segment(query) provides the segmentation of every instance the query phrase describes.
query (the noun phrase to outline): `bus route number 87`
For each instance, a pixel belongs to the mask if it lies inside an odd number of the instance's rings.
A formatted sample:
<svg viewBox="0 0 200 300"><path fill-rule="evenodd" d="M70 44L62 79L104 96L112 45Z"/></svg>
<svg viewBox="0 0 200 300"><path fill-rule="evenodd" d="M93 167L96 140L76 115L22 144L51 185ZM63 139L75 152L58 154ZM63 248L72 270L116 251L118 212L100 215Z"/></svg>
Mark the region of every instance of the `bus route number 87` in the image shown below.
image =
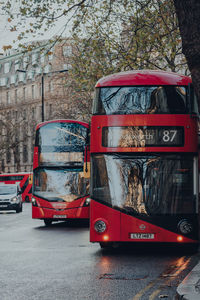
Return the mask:
<svg viewBox="0 0 200 300"><path fill-rule="evenodd" d="M163 136L162 138L163 142L167 143L168 142L173 143L175 140L175 138L177 134L177 130L164 130L163 132Z"/></svg>

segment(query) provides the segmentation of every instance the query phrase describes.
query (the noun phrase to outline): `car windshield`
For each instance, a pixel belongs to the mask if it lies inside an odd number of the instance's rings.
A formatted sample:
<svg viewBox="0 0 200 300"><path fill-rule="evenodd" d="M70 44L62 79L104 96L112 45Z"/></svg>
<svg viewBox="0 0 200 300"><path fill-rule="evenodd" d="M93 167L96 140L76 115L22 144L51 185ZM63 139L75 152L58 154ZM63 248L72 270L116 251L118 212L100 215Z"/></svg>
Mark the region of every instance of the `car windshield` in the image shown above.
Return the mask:
<svg viewBox="0 0 200 300"><path fill-rule="evenodd" d="M96 98L94 102L93 113L96 114L160 114L180 114L189 113L187 101L186 87L182 86L123 86L121 87L109 87L97 88Z"/></svg>
<svg viewBox="0 0 200 300"><path fill-rule="evenodd" d="M71 202L76 199L89 193L89 179L84 178L84 174L82 169L72 168L74 169L66 168L58 168L60 169L52 168L40 168L34 171L34 178L33 193L34 195L45 199L49 201L60 201Z"/></svg>
<svg viewBox="0 0 200 300"><path fill-rule="evenodd" d="M96 155L92 157L92 181L91 196L95 199L103 202L132 214L160 215L173 214L184 214L194 213L196 208L194 199L195 197L193 190L193 156L169 155L164 154L160 155L143 156L135 155L108 154L106 155Z"/></svg>
<svg viewBox="0 0 200 300"><path fill-rule="evenodd" d="M0 186L0 195L4 195L15 194L16 192L16 187L14 186Z"/></svg>

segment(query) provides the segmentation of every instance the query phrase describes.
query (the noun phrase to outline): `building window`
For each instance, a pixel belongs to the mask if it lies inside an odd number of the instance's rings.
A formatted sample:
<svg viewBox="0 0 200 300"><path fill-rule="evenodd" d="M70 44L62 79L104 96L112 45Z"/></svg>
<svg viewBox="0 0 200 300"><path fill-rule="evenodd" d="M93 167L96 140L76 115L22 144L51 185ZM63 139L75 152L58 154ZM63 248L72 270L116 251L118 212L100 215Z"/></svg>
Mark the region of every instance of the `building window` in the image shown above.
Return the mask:
<svg viewBox="0 0 200 300"><path fill-rule="evenodd" d="M33 106L32 111L32 119L36 118L35 117L35 108Z"/></svg>
<svg viewBox="0 0 200 300"><path fill-rule="evenodd" d="M48 60L51 61L53 60L53 52L49 52L48 55Z"/></svg>
<svg viewBox="0 0 200 300"><path fill-rule="evenodd" d="M10 163L11 161L11 153L9 147L6 152L6 159L7 163Z"/></svg>
<svg viewBox="0 0 200 300"><path fill-rule="evenodd" d="M4 159L2 159L1 162L1 169L3 173L5 170L5 166Z"/></svg>
<svg viewBox="0 0 200 300"><path fill-rule="evenodd" d="M28 79L32 79L33 81L34 77L34 72L35 71L31 70L27 72L27 77Z"/></svg>
<svg viewBox="0 0 200 300"><path fill-rule="evenodd" d="M5 86L6 84L6 78L0 78L0 86Z"/></svg>
<svg viewBox="0 0 200 300"><path fill-rule="evenodd" d="M70 57L72 54L72 47L68 45L69 46L63 46L63 55L66 57Z"/></svg>
<svg viewBox="0 0 200 300"><path fill-rule="evenodd" d="M25 79L26 74L21 72L20 71L18 78L19 76L19 81L24 81Z"/></svg>
<svg viewBox="0 0 200 300"><path fill-rule="evenodd" d="M4 73L8 73L10 70L10 63L8 62L4 64Z"/></svg>
<svg viewBox="0 0 200 300"><path fill-rule="evenodd" d="M23 58L23 69L26 69L28 65L29 59L29 57L27 56Z"/></svg>
<svg viewBox="0 0 200 300"><path fill-rule="evenodd" d="M38 65L35 69L36 76L37 75L42 73L42 68L39 66Z"/></svg>
<svg viewBox="0 0 200 300"><path fill-rule="evenodd" d="M45 55L43 53L40 57L40 61L43 65L45 62Z"/></svg>
<svg viewBox="0 0 200 300"><path fill-rule="evenodd" d="M10 83L13 84L17 83L16 82L16 75L11 75L10 79Z"/></svg>
<svg viewBox="0 0 200 300"><path fill-rule="evenodd" d="M68 70L72 69L72 65L69 63L67 64L63 64L63 68L67 70Z"/></svg>
<svg viewBox="0 0 200 300"><path fill-rule="evenodd" d="M20 155L19 150L19 146L17 145L14 150L14 161L15 163L19 163L20 161Z"/></svg>
<svg viewBox="0 0 200 300"><path fill-rule="evenodd" d="M51 65L49 64L44 67L44 71L45 73L49 73L51 69Z"/></svg>
<svg viewBox="0 0 200 300"><path fill-rule="evenodd" d="M26 88L24 86L23 91L23 99L26 100Z"/></svg>
<svg viewBox="0 0 200 300"><path fill-rule="evenodd" d="M16 88L15 93L15 103L17 103L18 97L18 90Z"/></svg>
<svg viewBox="0 0 200 300"><path fill-rule="evenodd" d="M10 92L8 90L6 93L7 104L10 104Z"/></svg>
<svg viewBox="0 0 200 300"><path fill-rule="evenodd" d="M27 145L24 144L23 147L23 161L24 163L28 161L28 156Z"/></svg>
<svg viewBox="0 0 200 300"><path fill-rule="evenodd" d="M40 53L36 52L32 54L32 65L36 64L38 61L39 54Z"/></svg>
<svg viewBox="0 0 200 300"><path fill-rule="evenodd" d="M49 83L49 92L52 92L53 90L53 82L51 80Z"/></svg>
<svg viewBox="0 0 200 300"><path fill-rule="evenodd" d="M26 120L27 114L26 115L26 110L24 108L23 113L23 119ZM25 130L27 128L27 124L25 124L24 128L25 126Z"/></svg>
<svg viewBox="0 0 200 300"><path fill-rule="evenodd" d="M15 60L15 70L16 72L19 68L20 70L20 63L18 59L16 62Z"/></svg>
<svg viewBox="0 0 200 300"><path fill-rule="evenodd" d="M51 117L52 113L52 104L49 104L49 117Z"/></svg>
<svg viewBox="0 0 200 300"><path fill-rule="evenodd" d="M36 98L35 97L35 87L36 86L32 85L32 99Z"/></svg>

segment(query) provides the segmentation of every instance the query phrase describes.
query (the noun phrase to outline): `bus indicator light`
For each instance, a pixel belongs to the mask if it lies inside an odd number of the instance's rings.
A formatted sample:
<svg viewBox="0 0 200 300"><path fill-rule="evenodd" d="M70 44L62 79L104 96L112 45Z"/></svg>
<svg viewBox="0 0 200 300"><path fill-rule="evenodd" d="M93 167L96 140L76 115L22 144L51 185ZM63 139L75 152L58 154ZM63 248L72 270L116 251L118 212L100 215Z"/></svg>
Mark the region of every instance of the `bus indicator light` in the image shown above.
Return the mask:
<svg viewBox="0 0 200 300"><path fill-rule="evenodd" d="M177 239L178 242L182 242L183 241L183 237L182 236L178 236Z"/></svg>
<svg viewBox="0 0 200 300"><path fill-rule="evenodd" d="M108 235L104 235L103 238L104 241L108 241L109 240L109 236Z"/></svg>

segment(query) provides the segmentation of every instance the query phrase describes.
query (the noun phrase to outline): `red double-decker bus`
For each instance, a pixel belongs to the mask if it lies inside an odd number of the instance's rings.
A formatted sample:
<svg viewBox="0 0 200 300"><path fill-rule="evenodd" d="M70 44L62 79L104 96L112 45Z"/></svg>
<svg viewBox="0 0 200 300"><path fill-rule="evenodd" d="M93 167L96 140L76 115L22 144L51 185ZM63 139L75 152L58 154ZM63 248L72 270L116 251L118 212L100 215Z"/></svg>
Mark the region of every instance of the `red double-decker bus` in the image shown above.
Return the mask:
<svg viewBox="0 0 200 300"><path fill-rule="evenodd" d="M52 222L70 219L78 219L89 220L89 176L90 178L89 146L88 142L89 136L89 124L73 120L54 120L38 124L36 128L36 137L33 160L33 187L32 210L32 218L44 220L45 225L51 225Z"/></svg>
<svg viewBox="0 0 200 300"><path fill-rule="evenodd" d="M22 172L20 173L6 173L0 174L0 183L11 184L19 183L22 193L22 201L25 202L31 202L32 194L32 173L28 172Z"/></svg>
<svg viewBox="0 0 200 300"><path fill-rule="evenodd" d="M159 71L143 70L118 73L100 79L96 85L96 96L94 101L91 125L91 190L90 217L90 242L100 242L101 247L110 247L123 242L136 243L140 242L149 243L169 243L180 244L196 249L198 244L198 112L196 99L190 78L169 72Z"/></svg>

